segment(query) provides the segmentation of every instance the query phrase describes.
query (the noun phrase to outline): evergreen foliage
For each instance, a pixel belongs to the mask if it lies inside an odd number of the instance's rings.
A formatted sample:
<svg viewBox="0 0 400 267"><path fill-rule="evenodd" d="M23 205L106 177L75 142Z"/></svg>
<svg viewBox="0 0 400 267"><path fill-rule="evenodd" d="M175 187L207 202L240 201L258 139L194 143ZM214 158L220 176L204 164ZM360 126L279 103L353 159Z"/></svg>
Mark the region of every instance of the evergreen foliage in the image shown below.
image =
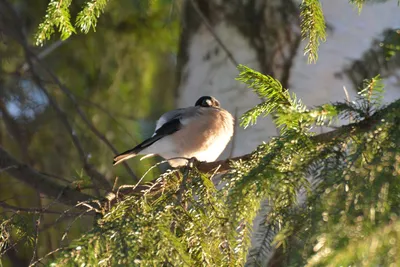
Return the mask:
<svg viewBox="0 0 400 267"><path fill-rule="evenodd" d="M241 126L250 127L261 116L272 115L279 130L279 135L258 147L248 159L232 161L230 171L222 177L219 184L214 183L215 173L203 174L195 166L164 172L155 183L139 195L128 196L108 209L97 200L83 204L99 214L92 229L55 253L55 258L50 260L53 266L99 265L104 266L241 266L246 264L254 266L264 265L263 258L271 249L271 243L283 252L285 266L396 266L400 264L400 159L399 154L400 134L400 99L386 106L382 105L383 85L379 75L365 80L358 97L352 102L327 103L316 107L308 107L272 77L240 65L238 80L243 82L265 101L242 115ZM320 4L318 0L304 0L301 6L302 36L310 40L304 52L309 55L309 61L316 61L319 42L325 39L325 24ZM39 45L54 33L54 26L60 30L62 39L68 38L75 30L70 21L69 8L71 1L55 1L51 0L44 21L40 26L36 39ZM18 237L34 240L29 234L33 227L15 215L0 222L0 247L8 246L8 238L14 231ZM76 25L84 33L96 27L97 19L104 9L107 1L88 1L78 15ZM265 234L253 237L259 240L260 247L251 248L253 222L260 208L260 202L268 200L268 209L260 222ZM315 134L319 126L329 127L337 120L348 120L350 124L325 133ZM351 1L360 8L365 1Z"/></svg>
<svg viewBox="0 0 400 267"><path fill-rule="evenodd" d="M54 28L58 28L58 30L61 34L61 39L64 40L68 38L71 34L75 32L75 29L72 24L70 20L70 14L69 7L71 4L72 0L51 0L48 5L48 7L46 11L46 15L44 20L39 26L38 32L36 35L36 45L42 45L45 40L50 38L50 37L54 32Z"/></svg>
<svg viewBox="0 0 400 267"><path fill-rule="evenodd" d="M381 264L398 263L398 222L400 162L398 155L400 107L400 100L385 107L381 107L382 85L378 76L366 82L356 102L331 104L309 109L292 95L283 90L279 82L241 65L239 79L247 83L258 94L275 101L262 103L244 115L242 121L246 125L262 114L274 112L277 121L281 126L281 134L266 144L260 145L249 160L233 162L231 171L223 177L223 187L218 191L211 181L213 175L200 173L193 168L167 172L156 181L163 186L157 191L146 190L141 196L131 196L122 201L100 218L91 232L76 241L57 258L56 265L61 266L73 266L77 264L125 265L218 266L231 266L261 264L261 254L268 250L268 245L250 251L252 225L262 200L267 199L269 204L269 212L262 222L276 232L275 244L283 247L289 265L338 265L359 264L366 260ZM331 133L317 135L310 129L317 124L329 125L335 117L352 119L353 123ZM306 204L298 204L298 194L307 196ZM369 246L362 241L365 235L371 242ZM310 185L309 176L317 180ZM382 251L394 254L388 258Z"/></svg>
<svg viewBox="0 0 400 267"><path fill-rule="evenodd" d="M103 13L105 8L108 1L109 0L93 0L85 3L85 7L78 13L76 21L76 26L80 28L80 30L84 33L88 33L91 28L95 31L97 23L97 20L101 14L102 13Z"/></svg>
<svg viewBox="0 0 400 267"><path fill-rule="evenodd" d="M308 53L308 60L311 64L311 62L316 62L318 58L318 48L321 40L325 42L326 36L325 27L326 29L325 21L322 10L321 4L319 0L303 0L300 6L301 14L301 33L303 40L308 38L308 42L304 50L304 54L307 55Z"/></svg>
<svg viewBox="0 0 400 267"><path fill-rule="evenodd" d="M390 1L388 0L349 0L349 2L358 8L359 13L361 13L362 9L362 8L365 4L372 3L380 3ZM400 3L399 0L398 3Z"/></svg>
<svg viewBox="0 0 400 267"><path fill-rule="evenodd" d="M88 159L90 165L112 181L117 175L119 184L136 182L125 168L110 168L110 160L116 154L93 133L77 111L79 107L81 112L112 145L119 150L136 143L154 129L154 123L159 114L173 108L173 93L174 63L170 55L176 53L179 34L179 10L172 10L169 1L155 2L151 7L137 6L137 2L127 0L108 2L109 10L101 16L97 23L97 33L75 36L64 42L59 41L49 42L42 47L32 47L32 40L50 0L29 1L21 0L0 0L0 147L21 162L38 170L63 188L68 187L90 195L104 195L104 191L100 188L100 194L95 192L98 186L83 168L82 159L72 143L70 134L41 89L46 89L66 116ZM9 222L4 229L10 238L0 252L0 265L9 266L13 264L9 256L13 253L25 262L16 266L27 266L32 258L35 244L26 240L36 237L36 220L41 217L37 253L39 257L53 250L66 243L92 228L93 214L69 207L43 194L39 195L37 189L19 181L7 173L8 169L0 167L0 225L4 220ZM157 159L150 159L141 161L133 159L129 164L138 176L148 170ZM82 1L72 1L70 7L72 24L77 13L82 7ZM28 66L26 47L40 59L32 57L34 66ZM17 220L8 221L20 207L20 214L32 214ZM150 180L158 176L160 172L158 168L145 177ZM63 92L48 70L58 78L67 93ZM8 2L17 13L17 17L2 4ZM31 69L35 70L38 77L32 76ZM41 86L37 85L35 78L40 78ZM44 209L43 213L39 212L40 205ZM141 12L143 8L147 8L145 13ZM37 208L37 212L30 211Z"/></svg>

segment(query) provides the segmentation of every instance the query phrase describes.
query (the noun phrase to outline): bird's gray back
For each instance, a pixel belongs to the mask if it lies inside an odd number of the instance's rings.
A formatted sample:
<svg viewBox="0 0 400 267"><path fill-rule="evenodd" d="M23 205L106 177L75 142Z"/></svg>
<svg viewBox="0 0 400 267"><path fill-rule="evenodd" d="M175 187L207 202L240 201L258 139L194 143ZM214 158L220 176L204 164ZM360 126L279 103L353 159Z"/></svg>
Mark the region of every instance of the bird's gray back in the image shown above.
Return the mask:
<svg viewBox="0 0 400 267"><path fill-rule="evenodd" d="M159 119L156 124L156 126L155 131L156 131L166 123L170 121L175 119L179 119L180 121L184 121L193 117L195 117L197 110L198 112L198 107L190 107L186 108L181 108L170 111L163 114Z"/></svg>

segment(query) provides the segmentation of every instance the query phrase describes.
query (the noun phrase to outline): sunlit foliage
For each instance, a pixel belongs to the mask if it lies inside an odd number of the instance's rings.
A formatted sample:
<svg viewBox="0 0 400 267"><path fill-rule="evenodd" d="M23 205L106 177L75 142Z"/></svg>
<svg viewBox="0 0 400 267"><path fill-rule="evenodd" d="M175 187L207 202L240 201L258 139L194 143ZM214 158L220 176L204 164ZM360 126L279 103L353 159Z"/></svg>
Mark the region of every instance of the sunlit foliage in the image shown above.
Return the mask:
<svg viewBox="0 0 400 267"><path fill-rule="evenodd" d="M214 173L199 173L195 167L149 175L147 179L159 176L156 184L161 185L157 191L149 189L114 203L110 209L105 206L99 190L82 168L82 163L76 150L71 144L70 135L79 136L90 162L111 180L117 175L122 183L136 184L137 180L121 167L113 173L110 169L112 153L104 140L109 140L118 148L129 147L153 125L145 121L173 106L171 70L174 64L171 59L176 51L178 28L177 4L173 1L86 1L82 6L73 1L52 1L38 1L35 7L47 13L29 13L28 19L39 25L39 29L17 17L4 16L8 31L3 36L10 45L0 44L0 54L6 58L1 65L0 109L3 115L1 144L22 161L46 173L55 174L77 190L96 194L100 198L78 204L97 215L88 219L82 217L87 213L81 210L71 223L59 224L69 210L54 200L44 199L41 195L21 184L13 185L13 192L9 190L9 176L0 177L2 197L10 203L26 207L35 198L44 209L54 211L55 215L37 215L38 211L30 211L28 216L3 212L0 224L0 250L26 245L44 255L49 251L58 249L40 261L59 266L94 265L106 266L131 265L154 266L240 266L246 263L252 266L265 265L264 258L275 248L282 253L283 266L399 265L400 161L398 145L400 141L400 100L386 106L382 105L383 85L379 76L370 76L359 89L359 97L352 102L329 103L316 107L308 107L276 79L240 65L238 79L265 100L241 116L241 126L250 127L262 116L271 115L279 128L279 135L258 147L247 160L231 161L231 169L217 184ZM310 62L316 61L319 42L325 40L325 23L320 3L316 0L304 0L300 6L303 38L309 40L305 50ZM74 130L69 134L53 109L40 84L44 85L64 112ZM262 201L268 201L268 209L261 218L262 234L254 236L260 246L251 247L252 227ZM33 66L26 63L27 43L33 40L44 47L36 48L38 73L28 69ZM36 239L38 221L45 226L48 218L53 218L63 231L49 230L45 239ZM330 127L338 119L349 121L349 125L318 135L315 130L321 126ZM105 136L100 142L82 116L80 109ZM151 161L138 163L133 160L136 172L142 173L151 166ZM394 35L385 45L390 57L397 51L393 42L399 36ZM14 1L19 3L19 12L23 14L32 7L23 1ZM27 24L28 39L17 27L18 23ZM57 30L63 42L50 39ZM359 9L365 1L352 1ZM52 54L54 44L59 53ZM34 79L35 74L39 76L41 83ZM80 31L87 35L72 35Z"/></svg>
<svg viewBox="0 0 400 267"><path fill-rule="evenodd" d="M382 264L397 263L397 218L399 203L398 190L400 163L398 155L400 102L395 102L386 107L381 106L382 87L378 76L365 82L365 86L354 103L335 103L308 110L300 101L292 101L293 97L283 92L279 82L241 65L239 79L248 83L255 92L275 100L279 105L264 103L243 116L243 121L249 121L266 112L273 112L282 126L281 135L262 145L253 153L250 160L232 163L232 170L223 177L223 188L217 191L211 180L212 174L207 175L185 168L181 171L168 172L159 178L162 188L155 192L149 190L139 197L129 197L104 214L90 233L73 242L70 248L61 253L56 262L61 266L85 263L111 265L125 264L199 266L227 266L249 264L261 264L262 254L270 249L269 244L250 250L252 225L262 200L267 199L270 208L262 223L276 234L274 244L283 248L285 259L295 266L307 264L311 266L333 262L337 265L361 262L367 257L369 261ZM328 125L336 115L342 118L352 118L353 124L327 134L317 135L309 129L323 121ZM360 243L365 236L374 241L369 247ZM306 196L306 203L298 203L298 193ZM385 239L392 232L394 236L390 242ZM387 257L382 251L393 253L393 257ZM314 177L316 182L309 184L309 176ZM350 252L352 247L358 250L356 254ZM322 119L323 110L327 110L326 116ZM267 236L255 236L263 240ZM372 248L374 253L367 254Z"/></svg>

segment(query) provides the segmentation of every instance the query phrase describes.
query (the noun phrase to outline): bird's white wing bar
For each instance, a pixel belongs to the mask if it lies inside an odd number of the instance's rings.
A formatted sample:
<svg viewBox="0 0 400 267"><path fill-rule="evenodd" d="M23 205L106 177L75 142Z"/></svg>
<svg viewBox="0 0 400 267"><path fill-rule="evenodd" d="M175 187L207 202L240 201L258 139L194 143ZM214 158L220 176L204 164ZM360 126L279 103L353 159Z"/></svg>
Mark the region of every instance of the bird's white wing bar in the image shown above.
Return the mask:
<svg viewBox="0 0 400 267"><path fill-rule="evenodd" d="M211 96L203 96L196 102L195 106L173 110L162 115L157 122L153 136L145 140L133 148L115 156L113 163L115 165L125 160L140 154L145 156L144 158L157 154L166 159L172 159L168 161L172 167L183 166L187 161L183 159L176 159L177 157L184 158L188 158L195 157L199 160L206 161L212 161L216 159L227 145L233 133L234 120L228 112L220 108L219 102Z"/></svg>
<svg viewBox="0 0 400 267"><path fill-rule="evenodd" d="M162 115L159 119L156 124L155 130L153 135L154 135L156 131L160 128L166 123L174 119L182 117L182 115L185 111L184 107L180 109L178 109L167 112Z"/></svg>

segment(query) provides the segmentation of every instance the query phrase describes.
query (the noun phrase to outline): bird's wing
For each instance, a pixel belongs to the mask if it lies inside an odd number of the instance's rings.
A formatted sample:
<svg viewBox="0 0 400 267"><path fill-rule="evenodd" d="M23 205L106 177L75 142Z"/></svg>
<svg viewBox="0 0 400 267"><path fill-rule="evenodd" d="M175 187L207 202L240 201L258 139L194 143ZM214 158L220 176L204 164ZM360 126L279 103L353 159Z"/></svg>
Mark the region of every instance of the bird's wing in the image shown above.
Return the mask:
<svg viewBox="0 0 400 267"><path fill-rule="evenodd" d="M165 136L170 135L176 132L182 128L191 119L189 118L193 116L195 109L191 108L183 108L170 111L162 115L157 122L154 134L149 138L145 140L133 149L138 152L148 147Z"/></svg>
<svg viewBox="0 0 400 267"><path fill-rule="evenodd" d="M149 146L160 139L168 135L170 135L177 131L181 129L183 125L181 124L180 117L171 120L161 125L162 126L157 129L156 127L156 130L153 136L142 142L139 146L143 149Z"/></svg>
<svg viewBox="0 0 400 267"><path fill-rule="evenodd" d="M114 160L113 165L115 165L125 160L133 157L140 153L143 149L147 148L165 136L169 135L179 130L182 126L182 125L179 118L175 118L165 123L158 128L155 132L153 136L145 140L132 149L126 151L114 157Z"/></svg>
<svg viewBox="0 0 400 267"><path fill-rule="evenodd" d="M165 113L160 117L156 124L154 135L155 135L157 130L170 121L181 118L184 116L186 108L181 108L179 109L173 110Z"/></svg>
<svg viewBox="0 0 400 267"><path fill-rule="evenodd" d="M188 124L196 115L198 108L196 107L190 107L186 108L182 108L170 111L162 115L158 121L153 136L147 139L137 146L135 149L140 151L141 150L148 147L157 141L164 137L172 134L176 132L181 129L184 125Z"/></svg>
<svg viewBox="0 0 400 267"><path fill-rule="evenodd" d="M158 121L153 136L145 140L132 149L126 151L118 155L114 159L114 165L119 163L138 154L143 150L147 148L159 140L164 137L172 134L180 130L183 126L187 124L195 114L197 109L195 107L186 108L178 109L168 112L162 115Z"/></svg>

